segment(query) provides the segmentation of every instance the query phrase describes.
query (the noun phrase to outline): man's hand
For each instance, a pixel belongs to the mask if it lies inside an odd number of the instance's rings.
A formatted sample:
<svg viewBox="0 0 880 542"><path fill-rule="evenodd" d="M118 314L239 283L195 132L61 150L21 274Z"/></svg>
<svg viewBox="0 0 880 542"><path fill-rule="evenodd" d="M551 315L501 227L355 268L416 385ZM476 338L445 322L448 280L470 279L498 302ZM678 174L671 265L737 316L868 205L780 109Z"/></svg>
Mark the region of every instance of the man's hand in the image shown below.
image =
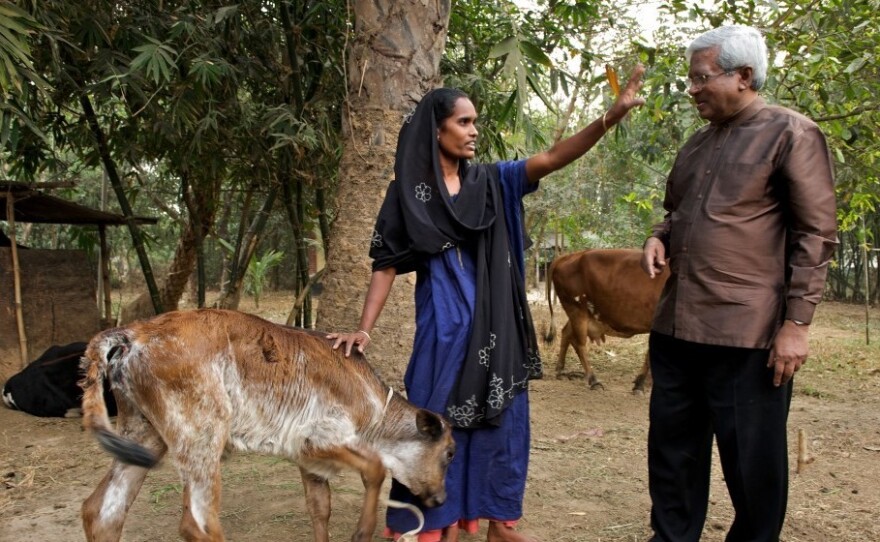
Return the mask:
<svg viewBox="0 0 880 542"><path fill-rule="evenodd" d="M787 383L805 362L809 351L808 340L808 324L796 324L791 320L785 320L775 339L769 357L767 366L774 368L773 384L778 387Z"/></svg>
<svg viewBox="0 0 880 542"><path fill-rule="evenodd" d="M643 249L643 254L641 260L641 264L642 268L652 279L662 272L663 269L667 264L665 256L665 247L662 241L655 237L650 237L646 242Z"/></svg>

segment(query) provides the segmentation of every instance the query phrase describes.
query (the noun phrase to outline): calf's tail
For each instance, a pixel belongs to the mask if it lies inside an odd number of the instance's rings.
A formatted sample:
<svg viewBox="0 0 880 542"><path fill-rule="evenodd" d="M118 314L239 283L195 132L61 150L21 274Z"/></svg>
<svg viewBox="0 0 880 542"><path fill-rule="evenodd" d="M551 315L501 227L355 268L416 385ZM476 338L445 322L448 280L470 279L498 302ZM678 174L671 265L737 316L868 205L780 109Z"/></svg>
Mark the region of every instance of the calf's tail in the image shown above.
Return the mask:
<svg viewBox="0 0 880 542"><path fill-rule="evenodd" d="M121 462L147 468L153 468L158 462L157 455L136 442L122 437L115 432L111 424L105 402L103 381L110 373L121 374L125 371L121 366L130 350L130 341L123 331L117 329L106 331L96 336L89 344L81 363L81 370L85 377L78 383L83 390L82 404L84 429L92 431L102 448Z"/></svg>

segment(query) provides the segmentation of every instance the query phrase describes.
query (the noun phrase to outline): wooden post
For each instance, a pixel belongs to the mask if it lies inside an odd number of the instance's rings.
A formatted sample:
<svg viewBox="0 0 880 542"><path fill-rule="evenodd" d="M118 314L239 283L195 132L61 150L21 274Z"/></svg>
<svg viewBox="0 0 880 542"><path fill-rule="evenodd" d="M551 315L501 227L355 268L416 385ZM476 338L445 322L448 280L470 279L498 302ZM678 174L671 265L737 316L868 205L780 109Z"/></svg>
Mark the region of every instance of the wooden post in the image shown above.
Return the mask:
<svg viewBox="0 0 880 542"><path fill-rule="evenodd" d="M14 304L16 312L16 318L18 330L20 351L22 370L28 363L28 347L23 315L23 309L21 295L21 284L19 260L17 250L17 242L16 227L14 213L14 196L10 189L7 193L7 207L6 211L10 232L9 236L11 240L10 249L12 260L14 287Z"/></svg>
<svg viewBox="0 0 880 542"><path fill-rule="evenodd" d="M865 289L865 333L866 345L870 345L870 286L868 270L868 258L870 254L866 240L864 247L864 260L863 265Z"/></svg>
<svg viewBox="0 0 880 542"><path fill-rule="evenodd" d="M806 466L815 461L815 458L809 454L806 439L805 432L803 429L799 429L797 435L798 452L797 455L797 464L796 471L798 474L802 473Z"/></svg>
<svg viewBox="0 0 880 542"><path fill-rule="evenodd" d="M867 233L864 220L864 216L860 216L864 239L862 247L863 249L863 272L865 291L865 331L866 345L870 345L870 326L869 322L870 296L870 286L868 268L868 259L870 252L868 246L868 242Z"/></svg>
<svg viewBox="0 0 880 542"><path fill-rule="evenodd" d="M104 306L103 310L102 327L105 329L113 325L111 292L110 279L110 266L109 262L110 258L108 245L106 235L106 226L102 223L99 227L100 251L100 290L103 294L103 302Z"/></svg>

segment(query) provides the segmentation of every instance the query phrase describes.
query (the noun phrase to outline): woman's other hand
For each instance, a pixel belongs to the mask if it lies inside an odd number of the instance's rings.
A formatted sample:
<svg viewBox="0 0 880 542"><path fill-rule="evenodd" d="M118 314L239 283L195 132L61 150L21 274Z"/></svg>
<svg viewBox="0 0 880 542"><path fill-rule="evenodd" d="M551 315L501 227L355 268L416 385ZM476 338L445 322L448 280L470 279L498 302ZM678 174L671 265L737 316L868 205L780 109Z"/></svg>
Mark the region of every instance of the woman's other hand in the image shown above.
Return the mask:
<svg viewBox="0 0 880 542"><path fill-rule="evenodd" d="M349 357L353 346L356 346L359 353L363 354L364 350L371 340L369 335L366 331L359 330L359 331L348 333L329 333L326 338L335 341L332 347L334 350L345 344L344 352L346 357Z"/></svg>

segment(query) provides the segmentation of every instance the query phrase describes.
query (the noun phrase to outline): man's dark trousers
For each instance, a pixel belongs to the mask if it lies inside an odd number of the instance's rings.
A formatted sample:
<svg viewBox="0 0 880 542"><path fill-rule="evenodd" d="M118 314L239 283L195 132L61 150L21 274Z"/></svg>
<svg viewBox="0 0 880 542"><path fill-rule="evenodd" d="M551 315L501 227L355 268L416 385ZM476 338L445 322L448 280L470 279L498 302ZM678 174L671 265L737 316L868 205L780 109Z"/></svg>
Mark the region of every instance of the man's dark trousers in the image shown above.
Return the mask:
<svg viewBox="0 0 880 542"><path fill-rule="evenodd" d="M772 385L773 369L767 367L769 350L699 344L652 332L649 341L653 384L650 402L650 424L648 442L649 487L652 500L651 523L655 533L652 542L695 542L700 539L708 507L713 434L717 442L723 473L735 512L734 521L726 538L726 542L778 542L786 511L788 488L787 419L791 398L792 382L776 388Z"/></svg>

